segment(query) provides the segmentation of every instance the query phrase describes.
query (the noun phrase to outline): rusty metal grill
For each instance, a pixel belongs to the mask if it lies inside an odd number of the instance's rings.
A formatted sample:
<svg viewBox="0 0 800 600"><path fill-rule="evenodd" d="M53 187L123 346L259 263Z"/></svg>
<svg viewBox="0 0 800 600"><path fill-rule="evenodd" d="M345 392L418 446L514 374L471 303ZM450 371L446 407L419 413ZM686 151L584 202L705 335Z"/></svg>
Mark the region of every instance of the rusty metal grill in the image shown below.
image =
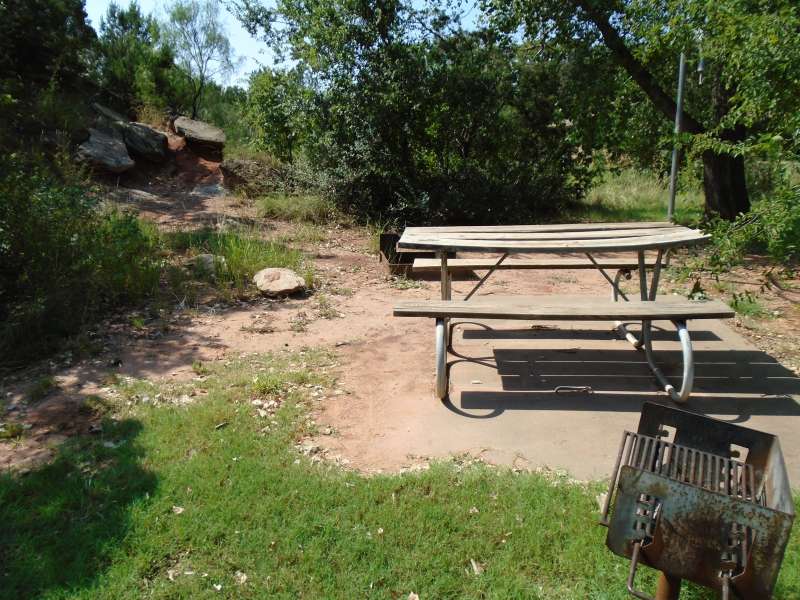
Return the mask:
<svg viewBox="0 0 800 600"><path fill-rule="evenodd" d="M632 558L627 588L636 598L651 598L635 588L636 569L639 562L660 570L672 580L687 579L718 590L725 597L769 599L776 580L794 516L791 494L779 442L775 436L662 405L645 403L637 432L624 431L602 512L601 523L609 527L607 545L616 554Z"/></svg>

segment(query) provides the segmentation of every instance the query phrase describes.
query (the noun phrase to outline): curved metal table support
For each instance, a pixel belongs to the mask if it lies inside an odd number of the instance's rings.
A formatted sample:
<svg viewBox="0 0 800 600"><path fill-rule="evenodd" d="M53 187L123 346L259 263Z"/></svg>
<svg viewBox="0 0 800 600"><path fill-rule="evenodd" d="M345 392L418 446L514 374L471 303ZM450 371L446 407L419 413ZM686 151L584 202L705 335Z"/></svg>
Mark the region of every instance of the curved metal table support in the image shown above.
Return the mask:
<svg viewBox="0 0 800 600"><path fill-rule="evenodd" d="M640 339L633 333L628 330L626 324L620 321L615 321L615 327L621 335L637 349L642 347L643 341ZM630 270L626 269L621 269L617 271L612 287L612 297L615 302L619 301L620 293L620 281L623 277L628 280L632 278Z"/></svg>
<svg viewBox="0 0 800 600"><path fill-rule="evenodd" d="M692 345L686 322L678 321L673 322L677 330L681 346L683 362L683 371L681 387L679 391L669 382L655 362L652 346L651 323L647 321L642 324L643 345L647 361L654 375L674 402L685 403L688 399L693 389L694 371L694 365Z"/></svg>
<svg viewBox="0 0 800 600"><path fill-rule="evenodd" d="M446 319L440 318L436 320L435 338L436 344L436 372L435 393L438 399L442 400L447 397L449 388L449 380L447 370L448 334L447 336L448 325Z"/></svg>

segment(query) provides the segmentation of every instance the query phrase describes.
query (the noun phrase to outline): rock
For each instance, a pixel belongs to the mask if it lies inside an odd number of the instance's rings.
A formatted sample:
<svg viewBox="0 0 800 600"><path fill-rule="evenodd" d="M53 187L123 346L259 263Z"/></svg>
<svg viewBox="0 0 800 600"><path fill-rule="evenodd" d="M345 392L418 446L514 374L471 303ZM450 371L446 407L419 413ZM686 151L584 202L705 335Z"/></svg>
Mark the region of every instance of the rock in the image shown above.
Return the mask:
<svg viewBox="0 0 800 600"><path fill-rule="evenodd" d="M150 127L144 124L136 122L127 122L124 128L123 137L126 145L132 153L153 162L158 162L167 157L168 140L165 134Z"/></svg>
<svg viewBox="0 0 800 600"><path fill-rule="evenodd" d="M135 163L129 155L121 134L116 130L103 131L90 127L88 140L79 145L77 151L77 158L93 167L117 174L125 172L134 167Z"/></svg>
<svg viewBox="0 0 800 600"><path fill-rule="evenodd" d="M305 289L305 280L289 268L265 268L255 274L253 278L253 282L260 291L266 295L271 296L279 296L288 295Z"/></svg>
<svg viewBox="0 0 800 600"><path fill-rule="evenodd" d="M222 256L211 254L199 254L192 259L192 266L197 270L210 275L216 275L219 268L224 268L226 265L226 259Z"/></svg>
<svg viewBox="0 0 800 600"><path fill-rule="evenodd" d="M185 137L187 141L190 145L199 146L215 150L221 152L225 144L226 140L225 133L219 128L204 122L190 119L186 117L178 117L174 122L175 131Z"/></svg>
<svg viewBox="0 0 800 600"><path fill-rule="evenodd" d="M95 102L92 106L98 116L98 127L106 129L114 129L119 131L128 150L135 155L157 163L167 157L168 140L165 134L142 123L132 122L114 111Z"/></svg>

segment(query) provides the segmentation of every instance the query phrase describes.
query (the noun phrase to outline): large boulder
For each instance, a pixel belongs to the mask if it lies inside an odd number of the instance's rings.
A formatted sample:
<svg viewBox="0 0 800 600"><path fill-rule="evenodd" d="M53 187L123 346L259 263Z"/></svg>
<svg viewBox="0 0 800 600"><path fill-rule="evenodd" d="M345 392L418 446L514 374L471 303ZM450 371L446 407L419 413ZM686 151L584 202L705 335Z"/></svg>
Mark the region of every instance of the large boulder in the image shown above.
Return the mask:
<svg viewBox="0 0 800 600"><path fill-rule="evenodd" d="M226 141L226 137L223 130L210 124L200 121L190 119L186 117L178 117L174 122L175 131L186 139L188 145L196 150L207 150L221 156Z"/></svg>
<svg viewBox="0 0 800 600"><path fill-rule="evenodd" d="M125 117L102 105L95 102L92 106L98 116L98 127L118 130L122 136L124 142L130 153L153 162L159 162L166 158L168 145L167 135L142 123L128 121Z"/></svg>
<svg viewBox="0 0 800 600"><path fill-rule="evenodd" d="M135 162L129 155L121 135L116 129L104 130L90 128L88 139L77 147L77 158L95 168L117 174L124 173L135 166Z"/></svg>
<svg viewBox="0 0 800 600"><path fill-rule="evenodd" d="M256 273L253 278L253 281L256 286L264 295L271 296L283 296L302 291L305 289L305 280L292 270L287 268L265 268Z"/></svg>
<svg viewBox="0 0 800 600"><path fill-rule="evenodd" d="M159 162L166 158L168 146L168 140L165 134L150 127L144 124L136 122L127 122L123 132L123 137L126 145L133 154L154 162Z"/></svg>

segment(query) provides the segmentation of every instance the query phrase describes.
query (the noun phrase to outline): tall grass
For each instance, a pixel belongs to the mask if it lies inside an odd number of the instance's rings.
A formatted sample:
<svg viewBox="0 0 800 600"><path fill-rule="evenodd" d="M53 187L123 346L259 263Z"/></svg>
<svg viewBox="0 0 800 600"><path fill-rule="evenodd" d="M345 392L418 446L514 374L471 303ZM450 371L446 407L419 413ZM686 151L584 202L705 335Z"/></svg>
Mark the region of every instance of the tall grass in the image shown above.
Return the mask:
<svg viewBox="0 0 800 600"><path fill-rule="evenodd" d="M320 224L326 224L336 220L338 216L334 206L328 201L318 195L308 194L299 194L295 195L275 193L262 197L258 202L259 213L261 217L287 221Z"/></svg>
<svg viewBox="0 0 800 600"><path fill-rule="evenodd" d="M216 280L228 284L240 294L252 286L251 279L261 269L272 267L283 267L293 269L305 278L307 286L313 286L313 267L306 259L301 251L290 248L280 243L264 240L255 230L233 231L218 231L210 229L173 232L164 235L167 247L176 252L185 252L191 256L206 253L212 254L221 258L213 275Z"/></svg>
<svg viewBox="0 0 800 600"><path fill-rule="evenodd" d="M664 221L667 215L668 189L667 182L660 179L653 173L629 168L616 173L609 172L592 188L584 201L569 210L567 220L595 221L600 222L650 221ZM704 197L699 185L684 183L679 188L676 198L675 221L687 224L699 222L703 214Z"/></svg>

